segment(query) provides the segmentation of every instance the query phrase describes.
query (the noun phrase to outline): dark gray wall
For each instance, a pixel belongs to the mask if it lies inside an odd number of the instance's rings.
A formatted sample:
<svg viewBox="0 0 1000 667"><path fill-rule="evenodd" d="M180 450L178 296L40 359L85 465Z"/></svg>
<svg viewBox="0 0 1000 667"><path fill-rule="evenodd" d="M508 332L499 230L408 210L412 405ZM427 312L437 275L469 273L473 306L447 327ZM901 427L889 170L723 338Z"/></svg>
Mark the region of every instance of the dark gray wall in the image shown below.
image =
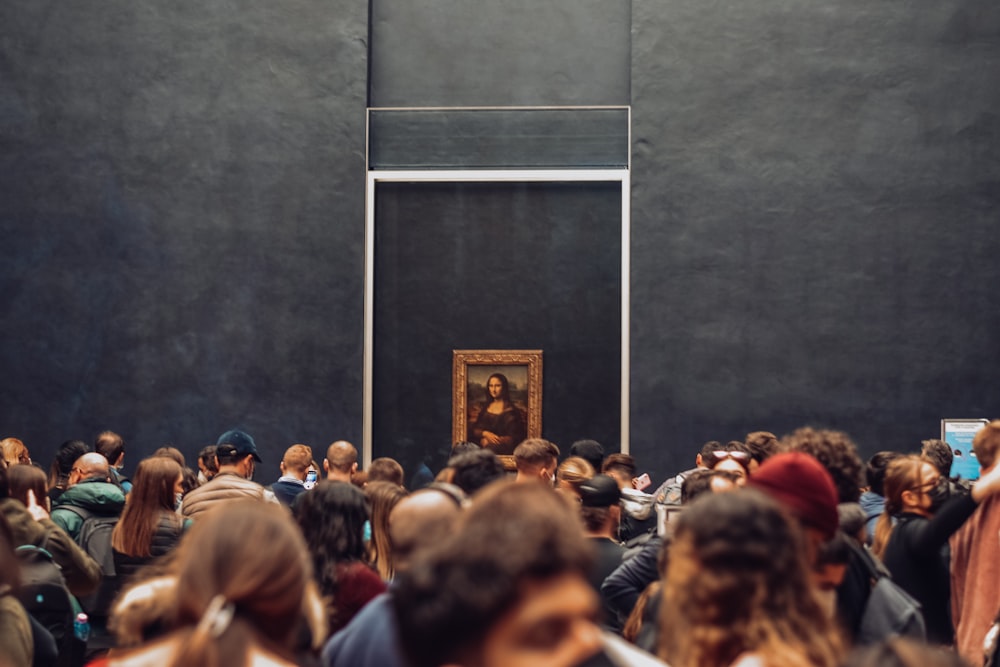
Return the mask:
<svg viewBox="0 0 1000 667"><path fill-rule="evenodd" d="M372 0L370 104L377 107L564 105L619 105L628 103L630 7L629 0L552 0L542 3L525 0L492 0L484 3L461 0L438 0L418 3L411 0Z"/></svg>
<svg viewBox="0 0 1000 667"><path fill-rule="evenodd" d="M641 459L663 472L690 466L696 449L704 440L740 438L749 430L766 429L781 433L806 423L848 430L868 454L883 448L914 449L922 438L937 436L940 417L996 416L998 393L993 373L1000 363L998 292L1000 281L998 226L1000 214L1000 9L982 0L953 0L918 6L885 0L720 2L634 0L632 65L633 143L632 447Z"/></svg>
<svg viewBox="0 0 1000 667"><path fill-rule="evenodd" d="M870 452L885 446L907 447L936 431L938 418L996 415L998 244L995 231L1000 213L1000 9L985 0L948 0L925 6L854 0L833 4L818 0L573 2L403 3L373 2L371 101L377 105L633 104L632 449L656 476L687 466L699 442L765 427L781 433L806 422L846 429ZM142 451L173 440L190 452L233 424L245 425L275 457L292 440L322 445L336 437L360 438L364 131L367 8L358 3L245 3L236 9L214 1L163 6L116 1L47 5L17 0L0 4L0 293L0 432L23 437L44 462L57 441L115 427Z"/></svg>
<svg viewBox="0 0 1000 667"><path fill-rule="evenodd" d="M335 437L360 439L363 251L364 126L367 12L362 3L302 1L269 3L86 1L60 5L17 0L0 4L0 245L5 259L0 277L0 433L22 437L38 460L47 465L57 443L70 438L90 439L104 427L123 433L134 459L169 441L191 456L229 427L240 424L255 436L268 461L260 476L274 475L281 452L294 441L326 446Z"/></svg>

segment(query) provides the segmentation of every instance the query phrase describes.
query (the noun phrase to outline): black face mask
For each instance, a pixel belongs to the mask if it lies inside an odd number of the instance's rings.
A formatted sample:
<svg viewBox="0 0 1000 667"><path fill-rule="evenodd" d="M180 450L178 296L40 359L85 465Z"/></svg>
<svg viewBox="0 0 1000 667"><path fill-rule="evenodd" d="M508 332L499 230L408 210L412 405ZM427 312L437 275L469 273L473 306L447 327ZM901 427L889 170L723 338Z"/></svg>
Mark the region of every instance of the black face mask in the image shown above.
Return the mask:
<svg viewBox="0 0 1000 667"><path fill-rule="evenodd" d="M932 514L937 512L941 507L951 496L951 491L948 479L944 477L940 477L934 487L926 492L931 501L931 504L928 510Z"/></svg>

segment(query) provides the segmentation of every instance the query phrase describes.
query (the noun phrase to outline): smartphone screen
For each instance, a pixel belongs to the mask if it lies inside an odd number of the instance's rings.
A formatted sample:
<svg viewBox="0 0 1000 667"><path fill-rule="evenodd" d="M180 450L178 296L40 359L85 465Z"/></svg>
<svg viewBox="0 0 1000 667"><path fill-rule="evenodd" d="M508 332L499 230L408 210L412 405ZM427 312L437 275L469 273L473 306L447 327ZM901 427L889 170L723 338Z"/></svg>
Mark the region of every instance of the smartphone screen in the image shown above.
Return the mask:
<svg viewBox="0 0 1000 667"><path fill-rule="evenodd" d="M307 489L311 489L315 484L317 480L317 472L314 470L308 470L307 475L304 485Z"/></svg>

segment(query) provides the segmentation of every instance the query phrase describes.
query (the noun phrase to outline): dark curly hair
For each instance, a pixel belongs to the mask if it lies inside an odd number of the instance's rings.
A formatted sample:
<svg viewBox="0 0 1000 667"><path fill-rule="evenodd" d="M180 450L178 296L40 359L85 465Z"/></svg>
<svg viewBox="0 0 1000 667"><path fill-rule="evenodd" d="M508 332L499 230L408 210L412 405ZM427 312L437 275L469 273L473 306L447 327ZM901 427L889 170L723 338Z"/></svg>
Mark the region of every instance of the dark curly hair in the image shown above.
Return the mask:
<svg viewBox="0 0 1000 667"><path fill-rule="evenodd" d="M351 484L337 481L321 480L313 489L299 497L295 511L295 518L305 538L312 560L315 573L322 593L333 598L337 589L336 566L341 563L352 561L368 562L368 551L363 538L364 523L370 516L369 504L363 491Z"/></svg>
<svg viewBox="0 0 1000 667"><path fill-rule="evenodd" d="M837 490L840 503L849 502L858 502L861 492L861 476L863 465L857 451L856 445L846 433L833 430L817 430L810 427L802 427L782 439L782 447L787 450L804 452L816 458L831 474Z"/></svg>
<svg viewBox="0 0 1000 667"><path fill-rule="evenodd" d="M843 650L832 621L827 618L812 593L804 536L798 525L772 499L751 488L729 493L704 495L685 509L675 527L663 592L660 637L660 656L674 667L727 667L745 652L757 653L767 665L810 665L833 667L838 664Z"/></svg>

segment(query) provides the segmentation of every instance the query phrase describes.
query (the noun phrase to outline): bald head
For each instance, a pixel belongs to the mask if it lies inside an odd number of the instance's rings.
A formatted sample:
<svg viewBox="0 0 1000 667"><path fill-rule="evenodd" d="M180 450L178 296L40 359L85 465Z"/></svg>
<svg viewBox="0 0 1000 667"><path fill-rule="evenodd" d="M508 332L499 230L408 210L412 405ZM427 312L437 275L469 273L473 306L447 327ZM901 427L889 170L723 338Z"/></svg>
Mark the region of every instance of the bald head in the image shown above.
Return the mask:
<svg viewBox="0 0 1000 667"><path fill-rule="evenodd" d="M357 470L357 450L351 443L341 440L331 444L328 448L323 466L329 480L351 481L351 474Z"/></svg>
<svg viewBox="0 0 1000 667"><path fill-rule="evenodd" d="M461 511L455 499L442 491L431 489L422 489L400 500L391 512L389 519L389 533L393 546L394 558L397 571L406 570L415 553L441 542L451 531Z"/></svg>
<svg viewBox="0 0 1000 667"><path fill-rule="evenodd" d="M109 476L109 461L102 455L95 452L90 452L79 457L73 466L68 481L68 485L72 486L84 480L97 479L107 481Z"/></svg>

